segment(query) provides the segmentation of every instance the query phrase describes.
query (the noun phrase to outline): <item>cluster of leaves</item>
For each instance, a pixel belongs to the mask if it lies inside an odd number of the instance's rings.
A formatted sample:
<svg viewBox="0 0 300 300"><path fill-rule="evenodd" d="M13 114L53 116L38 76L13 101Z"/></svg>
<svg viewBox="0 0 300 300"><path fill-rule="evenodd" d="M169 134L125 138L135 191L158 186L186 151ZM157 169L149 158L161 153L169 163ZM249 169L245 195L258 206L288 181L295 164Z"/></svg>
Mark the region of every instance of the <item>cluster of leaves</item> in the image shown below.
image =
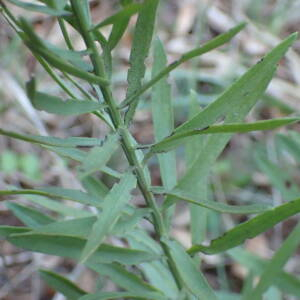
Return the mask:
<svg viewBox="0 0 300 300"><path fill-rule="evenodd" d="M64 139L21 133L0 129L0 134L35 144L79 163L78 176L84 190L73 190L56 187L42 187L35 189L14 189L0 191L1 196L21 194L31 195L27 200L57 214L47 214L35 208L7 201L7 207L24 223L24 227L0 226L0 235L18 247L33 251L70 258L84 264L102 276L108 276L123 292L89 294L58 274L45 270L40 271L42 276L50 285L70 299L90 300L95 299L219 299L260 299L266 290L273 285L282 290L296 295L300 295L299 280L280 269L300 242L300 226L297 226L269 262L252 256L242 248L235 248L243 243L246 239L254 237L300 211L300 199L294 199L275 208L259 203L251 203L247 205L230 205L207 200L208 177L212 166L234 133L272 129L299 121L297 116L243 124L244 118L264 93L276 70L277 64L295 40L296 33L287 38L250 69L214 101L202 110L193 102L190 106L190 118L175 129L171 91L167 79L169 73L186 61L199 56L227 43L244 28L245 24L241 24L183 55L178 61L168 65L163 45L159 39L154 40L152 78L144 84L145 62L151 46L159 0L121 1L121 10L98 24L92 24L88 0L40 0L38 4L15 0L0 1L2 14L51 77L63 90L68 99L38 91L34 78L27 83L27 93L35 109L66 116L93 113L112 130L105 139L81 137L69 137ZM228 254L252 270L242 295L221 291L214 291L200 271L200 262L194 255L199 252L210 254L221 253L228 250ZM119 105L112 93L111 82L113 61L112 52L119 42L128 26L130 18L133 14L138 14L130 56L130 66L127 77L128 87L126 97ZM11 12L8 4L14 4L27 10L41 12L57 19L66 43L66 48L59 48L37 35L29 21L23 18L16 18ZM129 129L142 95L150 90L155 142L150 145L139 145L132 136ZM218 213L241 214L259 214L248 221L233 228L207 245L203 245L207 230L206 217L209 209ZM169 235L175 206L178 201L186 201L189 205L191 220L191 233L193 246L187 250ZM147 164L152 155L157 155L163 185L159 187L152 186ZM128 168L123 174L107 166L111 156L117 151L123 151L128 161ZM186 151L186 173L179 180L176 176L176 148L183 145ZM68 32L66 24L81 36L87 48L83 51L75 50ZM145 200L145 208L136 207L130 204L132 190L138 187ZM97 176L97 172L103 172L115 179L115 183L110 190ZM128 247L118 247L108 243L110 236L120 237L127 243ZM143 219L148 220L154 227L155 239L140 225ZM102 26L112 25L110 36L106 38L101 34ZM81 88L81 80L89 83L95 94ZM69 206L57 199L65 199L75 202L80 206ZM253 289L252 284L253 275L261 275L258 283ZM75 93L64 81L69 80L79 92ZM156 200L157 195L164 198L161 206ZM133 266L137 267L139 272L134 271Z"/></svg>

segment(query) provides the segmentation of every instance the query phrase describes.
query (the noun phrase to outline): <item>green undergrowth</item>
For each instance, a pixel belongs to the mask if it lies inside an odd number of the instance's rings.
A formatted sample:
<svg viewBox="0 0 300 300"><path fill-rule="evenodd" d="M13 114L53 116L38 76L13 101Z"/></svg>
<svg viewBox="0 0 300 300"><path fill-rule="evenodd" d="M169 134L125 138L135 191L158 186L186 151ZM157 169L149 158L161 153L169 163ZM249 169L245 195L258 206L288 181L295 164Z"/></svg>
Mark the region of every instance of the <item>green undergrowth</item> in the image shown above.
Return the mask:
<svg viewBox="0 0 300 300"><path fill-rule="evenodd" d="M216 161L234 134L270 130L297 123L300 119L295 113L274 119L245 122L245 118L258 101L265 97L265 92L276 71L278 64L298 37L295 32L277 45L232 84L218 88L219 95L203 108L199 106L197 93L192 91L184 106L189 115L178 127L174 120L175 103L168 78L170 74L184 63L231 42L247 24L242 23L183 54L179 59L169 64L163 42L157 37L153 38L160 5L160 0L120 1L118 11L98 24L92 22L89 4L86 0L42 0L33 2L14 0L0 1L2 15L61 91L57 95L39 87L39 78L32 77L26 82L27 95L36 110L58 115L62 118L74 115L92 114L110 130L105 137L68 137L42 136L0 128L0 135L41 146L44 151L51 151L78 164L76 171L82 188L77 190L41 185L31 189L8 188L0 191L0 195L7 207L24 225L20 227L0 225L0 235L16 246L31 251L68 258L96 272L100 278L107 277L117 286L114 292L98 290L91 294L61 275L49 270L40 270L40 275L50 286L70 299L86 300L113 299L255 299L259 299L274 290L296 296L300 294L299 278L281 269L295 251L300 241L298 224L269 260L262 259L248 252L244 247L244 242L272 228L277 224L297 214L300 210L300 195L296 184L290 182L287 189L286 179L275 164L267 159L264 146L257 147L254 158L258 166L282 194L285 202L274 206L271 201L262 203L254 199L229 204L217 201L210 196L210 175L219 165ZM201 270L200 254L226 254L250 270L240 294L226 288L214 289ZM134 15L138 16L134 26L127 78L127 89L124 99L117 99L114 90L114 49L118 46ZM37 33L30 19L13 15L13 5L28 11L41 13L57 22L65 42L64 46L52 44ZM131 126L141 101L151 109L154 139L151 144L140 144L133 136ZM188 250L171 235L175 214L175 206L187 203L190 216L190 233L192 245ZM243 215L248 220L225 231L208 243L209 218L212 212L219 219L225 214ZM299 137L293 132L276 136L278 148L299 159ZM153 186L149 166L153 157L157 158L162 186ZM111 157L122 153L126 166L122 172L109 164ZM179 178L176 167L179 159L176 149L184 150L185 173ZM80 36L86 48L79 51L74 46L70 32ZM144 201L142 206L133 205L132 199L139 193ZM11 194L26 198L26 205L11 200ZM149 69L150 79L146 75L146 58L150 56L153 62ZM100 174L106 174L112 182L111 187L102 181ZM112 26L107 37L102 34L105 26ZM112 242L116 239L122 241L122 247ZM146 103L141 100L146 95L151 100ZM145 221L150 225L151 230L145 230Z"/></svg>

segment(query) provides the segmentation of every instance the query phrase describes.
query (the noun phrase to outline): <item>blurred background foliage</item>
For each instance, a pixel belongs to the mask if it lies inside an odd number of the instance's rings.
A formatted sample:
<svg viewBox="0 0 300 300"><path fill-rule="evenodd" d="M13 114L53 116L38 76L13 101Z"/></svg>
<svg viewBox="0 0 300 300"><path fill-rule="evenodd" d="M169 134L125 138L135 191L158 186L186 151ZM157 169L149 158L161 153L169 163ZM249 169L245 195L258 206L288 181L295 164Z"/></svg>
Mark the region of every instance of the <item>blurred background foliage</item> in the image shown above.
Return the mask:
<svg viewBox="0 0 300 300"><path fill-rule="evenodd" d="M239 22L246 20L249 25L230 44L195 59L170 75L177 125L187 118L189 105L198 109L208 104L250 66L257 62L263 55L283 38L300 28L300 0L163 0L161 4L156 32L166 47L169 63L178 58L180 54L228 29ZM233 203L237 200L271 202L275 205L299 197L299 186L300 142L299 125L294 125L287 128L269 132L257 132L235 135L216 164L210 182L210 197L222 202ZM26 96L24 84L34 72L41 88L55 94L61 93L34 59L4 19L0 17L0 127L22 132L62 137L73 136L104 136L108 129L91 115L71 117L61 117L34 111ZM22 252L6 242L0 242L0 299L11 300L63 299L42 283L34 272L35 266L50 267L64 273L72 273L73 279L90 291L95 283L92 272L81 268L75 268L72 262L63 259ZM70 162L30 144L0 136L0 189L10 186L29 188L40 185L59 185L69 188L79 187L75 178L76 165ZM298 40L280 65L276 75L263 98L247 118L248 121L281 117L300 111L300 41ZM238 292L243 288L243 281L249 269L247 265L226 256L204 256L204 271L213 287L230 288ZM268 259L295 225L297 216L246 243L247 250L262 258ZM115 63L113 67L114 92L118 100L124 98L132 31L128 30L115 51ZM141 102L132 130L138 142L149 143L153 140L149 98L145 93ZM47 16L26 12L26 17L32 20L37 31L54 43L63 45L63 39L53 19ZM183 207L177 212L173 233L185 246L190 246L188 211ZM93 18L96 24L119 9L119 1L100 0L91 2ZM220 234L222 228L229 228L234 223L244 221L243 217L224 215L221 220L217 214L210 213L210 239ZM19 225L17 220L0 201L0 224ZM299 252L289 260L286 270L300 276ZM267 294L268 299L297 299L287 295L283 298L279 291L272 287ZM153 185L161 184L156 160L152 160ZM109 164L117 169L122 169L122 157L115 156ZM75 33L72 38L77 49L83 48L82 42ZM178 167L179 177L185 170L179 159ZM15 14L24 14L23 10L13 6ZM183 149L176 152L179 158L184 156ZM109 28L105 26L103 34L109 34ZM147 62L150 66L152 62L151 55ZM110 184L103 174L103 181Z"/></svg>

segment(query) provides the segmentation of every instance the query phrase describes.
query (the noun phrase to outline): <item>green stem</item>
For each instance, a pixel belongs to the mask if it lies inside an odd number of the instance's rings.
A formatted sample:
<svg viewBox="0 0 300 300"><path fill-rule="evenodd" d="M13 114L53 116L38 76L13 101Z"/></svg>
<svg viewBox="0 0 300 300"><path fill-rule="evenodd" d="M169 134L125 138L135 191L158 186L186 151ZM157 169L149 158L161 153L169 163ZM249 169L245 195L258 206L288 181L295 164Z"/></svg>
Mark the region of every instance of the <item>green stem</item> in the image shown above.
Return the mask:
<svg viewBox="0 0 300 300"><path fill-rule="evenodd" d="M67 46L70 50L74 50L74 48L72 44L67 30L63 19L62 17L58 17L58 22L63 36ZM49 3L50 7L54 8L55 9L59 9L59 8L56 1L52 0L50 0Z"/></svg>
<svg viewBox="0 0 300 300"><path fill-rule="evenodd" d="M95 98L87 91L75 80L67 73L66 72L62 72L62 73L66 79L68 79L82 94L84 96L89 100L96 100L94 101L98 100Z"/></svg>
<svg viewBox="0 0 300 300"><path fill-rule="evenodd" d="M74 50L74 48L72 44L68 33L64 22L61 18L58 18L59 25L67 46L70 50Z"/></svg>
<svg viewBox="0 0 300 300"><path fill-rule="evenodd" d="M72 98L76 99L77 98L75 94L69 89L63 81L52 69L49 65L44 59L34 52L32 50L32 53L36 59L44 68L51 78L65 91L67 95L68 95Z"/></svg>
<svg viewBox="0 0 300 300"><path fill-rule="evenodd" d="M49 75L66 93L68 95L72 98L77 98L75 94L68 88L60 77L56 74L45 60L40 56L32 50L32 54L36 59L44 68ZM19 36L20 36L22 40L23 38L18 30L19 25L18 21L9 10L3 3L1 0L0 1L0 3L2 11L1 12L7 21ZM104 115L99 112L94 112L92 113L98 117L98 118L102 120L112 129L114 129L112 126L111 121L107 119Z"/></svg>
<svg viewBox="0 0 300 300"><path fill-rule="evenodd" d="M123 150L131 167L133 168L136 175L139 188L147 204L152 210L152 218L155 231L158 236L159 241L166 256L169 267L180 290L182 287L182 281L171 256L167 245L163 243L162 238L167 236L163 219L158 206L147 182L144 170L141 163L138 158L135 147L132 142L133 138L125 124L117 105L113 98L111 90L109 85L103 86L104 85L99 85L110 112L111 118L116 130L119 131L122 139L121 142ZM81 33L87 47L92 52L90 56L94 69L95 75L104 78L106 78L105 70L103 61L93 40L87 20L83 10L78 0L71 0L72 9L77 18Z"/></svg>

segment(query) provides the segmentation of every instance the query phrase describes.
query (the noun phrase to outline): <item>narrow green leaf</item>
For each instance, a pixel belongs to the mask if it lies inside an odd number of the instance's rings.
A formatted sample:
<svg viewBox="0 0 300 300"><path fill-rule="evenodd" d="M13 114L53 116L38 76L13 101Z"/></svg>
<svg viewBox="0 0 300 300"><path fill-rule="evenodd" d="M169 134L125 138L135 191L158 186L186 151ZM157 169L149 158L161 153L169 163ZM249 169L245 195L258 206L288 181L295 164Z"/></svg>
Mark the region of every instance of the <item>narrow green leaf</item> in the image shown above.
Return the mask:
<svg viewBox="0 0 300 300"><path fill-rule="evenodd" d="M58 201L45 198L40 196L33 195L27 198L27 200L31 202L41 206L51 211L53 211L59 213L60 215L74 217L85 217L90 216L93 214L92 213L86 210L81 207L76 208Z"/></svg>
<svg viewBox="0 0 300 300"><path fill-rule="evenodd" d="M158 261L153 261L144 263L140 266L144 273L148 281L151 285L159 290L164 291L164 294L170 299L176 299L179 292L177 286L171 273L167 265L164 261L160 261L156 260ZM125 237L129 243L132 248L155 253L160 254L162 253L162 249L158 245L155 240L151 239L146 232L141 229L137 229L127 232Z"/></svg>
<svg viewBox="0 0 300 300"><path fill-rule="evenodd" d="M123 9L115 14L109 17L94 27L92 30L96 30L104 26L113 24L113 26L109 37L106 46L108 52L110 52L117 44L123 35L128 26L131 16L138 12L142 7L142 4L134 3L128 5Z"/></svg>
<svg viewBox="0 0 300 300"><path fill-rule="evenodd" d="M88 205L97 206L101 205L101 200L98 195L97 197L96 197L89 194L81 191L81 190L72 189L68 189L57 187L50 186L46 187L40 188L37 190L47 193L52 196L66 199L78 202L84 204Z"/></svg>
<svg viewBox="0 0 300 300"><path fill-rule="evenodd" d="M207 218L209 210L202 207L198 205L189 204L190 219L190 223L191 239L192 244L200 243L205 239L207 232ZM207 136L203 135L204 136L196 136L189 138L185 146L185 155L186 167L188 171L192 167L198 156L199 152L201 152L204 148ZM193 186L193 193L201 195L201 199L208 201L208 188L209 184L204 176L203 180L198 180ZM189 112L188 119L191 119L202 110L198 102L198 94L193 90L191 90L189 100L190 100L189 107ZM164 205L167 205L168 201L165 201Z"/></svg>
<svg viewBox="0 0 300 300"><path fill-rule="evenodd" d="M153 238L148 235L146 231L140 228L136 228L136 229L131 231L126 234L126 238L128 239L129 238L131 244L132 242L135 246L138 245L138 248L144 250L152 252L158 254L162 254L163 252L161 247Z"/></svg>
<svg viewBox="0 0 300 300"><path fill-rule="evenodd" d="M97 197L104 198L107 194L109 192L109 188L101 181L91 176L85 176L81 181L82 184L84 188L87 192L95 197Z"/></svg>
<svg viewBox="0 0 300 300"><path fill-rule="evenodd" d="M174 129L174 119L172 103L171 98L171 90L170 86L167 81L167 78L163 78L158 84L153 87L152 92L152 113L154 129L155 140L159 141L166 137L170 135ZM176 159L174 151L173 153L163 154L158 156L162 181L165 188L171 190L176 184ZM159 39L156 39L154 46L154 62L152 72L152 77L155 77L166 64L167 60L163 45Z"/></svg>
<svg viewBox="0 0 300 300"><path fill-rule="evenodd" d="M128 26L130 19L127 17L120 19L120 21L119 22L114 24L107 42L106 49L106 50L109 54L116 46L122 37L124 33Z"/></svg>
<svg viewBox="0 0 300 300"><path fill-rule="evenodd" d="M93 225L97 220L97 216L91 216L87 217L83 217L67 220L59 221L42 226L35 227L35 230L40 233L45 233L63 235L73 236L77 237L86 238L90 233L92 229ZM123 213L112 230L110 234L117 235L123 235L131 231L140 220L141 218L150 213L148 209L137 209L131 214Z"/></svg>
<svg viewBox="0 0 300 300"><path fill-rule="evenodd" d="M228 42L238 33L245 27L245 23L242 23L227 32L220 35L206 43L201 47L192 50L182 55L180 59L172 63L159 72L155 77L141 87L140 87L131 94L133 95L127 95L126 99L122 102L121 107L125 107L131 103L134 103L139 96L154 85L160 80L180 65L188 60L206 53Z"/></svg>
<svg viewBox="0 0 300 300"><path fill-rule="evenodd" d="M8 240L18 247L26 249L31 251L43 253L56 256L67 257L78 261L85 244L86 240L78 237L54 234L33 232L33 233L16 234L9 236ZM94 265L98 263L111 264L113 261L127 265L138 264L147 261L154 260L160 258L156 255L143 251L125 248L117 247L106 244L103 244L96 249L91 257L87 261L87 265Z"/></svg>
<svg viewBox="0 0 300 300"><path fill-rule="evenodd" d="M164 240L163 242L168 246L169 250L174 262L175 262L176 268L181 277L184 282L185 286L193 295L199 299L208 299L212 300L217 298L211 287L210 287L202 273L197 269L196 265L192 259L185 251L183 247L176 241Z"/></svg>
<svg viewBox="0 0 300 300"><path fill-rule="evenodd" d="M63 157L77 161L82 162L87 156L89 152L84 151L74 148L69 147L67 148L51 146L41 145L42 147L46 149L54 152ZM115 178L119 179L123 176L122 175L121 173L109 167L105 166L104 166L99 170L102 172ZM84 178L86 177L82 178L82 182L86 179ZM103 142L102 140L101 145Z"/></svg>
<svg viewBox="0 0 300 300"><path fill-rule="evenodd" d="M86 100L68 99L67 101L63 101L58 97L47 94L46 93L36 92L34 96L31 100L34 107L38 110L47 111L45 112L61 115L77 115L81 114L88 113L105 108L105 105L97 103L92 101Z"/></svg>
<svg viewBox="0 0 300 300"><path fill-rule="evenodd" d="M237 123L217 125L212 125L202 129L198 129L183 131L177 134L171 135L158 143L154 144L150 149L151 152L164 152L169 151L175 148L181 144L186 141L186 138L196 135L210 134L225 133L242 133L254 131L269 130L297 122L300 120L300 118L278 118L280 119L275 119L259 121L251 123Z"/></svg>
<svg viewBox="0 0 300 300"><path fill-rule="evenodd" d="M18 226L9 226L1 225L0 228L0 238L4 238L7 239L10 235L14 234L18 234L25 233L31 231L31 228Z"/></svg>
<svg viewBox="0 0 300 300"><path fill-rule="evenodd" d="M74 201L87 205L100 206L101 204L101 200L97 197L92 196L79 190L70 189L66 189L58 187L42 187L44 188L39 188L34 190L32 189L9 190L0 190L0 195L15 195L22 194L27 195L38 195L53 198L51 197L56 197Z"/></svg>
<svg viewBox="0 0 300 300"><path fill-rule="evenodd" d="M105 26L118 23L121 20L126 17L126 18L130 18L131 16L135 14L142 8L142 4L134 3L125 6L125 8L113 15L105 19L105 20L94 26L92 30L98 29Z"/></svg>
<svg viewBox="0 0 300 300"><path fill-rule="evenodd" d="M145 208L141 208L137 209L132 207L127 206L125 209L126 210L131 207L132 212L133 213L129 214L127 212L123 214L116 224L112 230L112 234L116 235L117 236L124 237L125 234L132 231L141 220L143 218L150 215L151 211L151 209Z"/></svg>
<svg viewBox="0 0 300 300"><path fill-rule="evenodd" d="M45 233L55 235L55 234L60 235L75 237L82 238L86 238L89 234L93 225L97 219L97 217L95 216L91 216L87 217L81 217L69 220L58 221L47 225L41 226L35 228L36 233Z"/></svg>
<svg viewBox="0 0 300 300"><path fill-rule="evenodd" d="M88 55L90 51L86 50L82 51L77 51L66 49L60 48L55 45L54 45L47 41L43 40L42 42L44 47L50 52L56 55L62 59L69 62L70 63L74 66L84 71L89 72L93 71L93 66L89 63L83 60L82 57Z"/></svg>
<svg viewBox="0 0 300 300"><path fill-rule="evenodd" d="M80 150L76 148L68 147L67 148L54 146L40 145L44 148L48 150L56 153L61 156L65 158L71 159L76 161L81 162L83 161L87 154L87 152Z"/></svg>
<svg viewBox="0 0 300 300"><path fill-rule="evenodd" d="M123 177L120 182L113 187L103 201L102 210L101 214L98 216L98 220L94 224L91 232L82 254L81 261L86 261L88 257L93 254L106 237L111 231L121 215L121 212L127 203L131 198L131 190L135 187L136 183L136 179L134 175L130 173L126 173Z"/></svg>
<svg viewBox="0 0 300 300"><path fill-rule="evenodd" d="M119 139L118 135L109 135L101 147L94 147L88 154L84 159L82 162L81 171L82 172L81 177L82 178L102 169L106 164L109 160L118 147L119 145Z"/></svg>
<svg viewBox="0 0 300 300"><path fill-rule="evenodd" d="M255 102L263 93L272 77L272 75L276 68L276 65L288 49L297 38L297 34L295 33L291 35L276 47L255 65L251 68L239 79L232 85L215 101L209 105L202 111L193 118L175 129L175 133L207 127L216 122L220 117L225 116L234 110L235 104L237 107L244 103ZM239 117L238 120L243 118Z"/></svg>
<svg viewBox="0 0 300 300"><path fill-rule="evenodd" d="M167 299L176 299L177 296L179 292L175 282L174 281L172 275L169 270L167 266L160 261L151 261L153 262L148 262L144 263L140 266L143 271L148 282L154 287L164 292L164 293L167 297Z"/></svg>
<svg viewBox="0 0 300 300"><path fill-rule="evenodd" d="M32 44L32 42L28 42L24 41L27 46L32 52L37 54L47 61L50 65L59 70L89 82L90 83L99 84L103 86L109 85L108 84L107 80L101 77L92 74L74 66L62 59L57 56L45 48L42 48Z"/></svg>
<svg viewBox="0 0 300 300"><path fill-rule="evenodd" d="M248 221L243 223L224 233L224 235L214 240L212 240L209 246L199 245L193 245L188 251L189 254L193 254L198 252L202 252L208 254L214 254L225 251L229 249L233 248L241 244L246 240L254 237L264 232L272 227L278 223L300 212L300 199L298 199L276 207L261 214L253 218Z"/></svg>
<svg viewBox="0 0 300 300"><path fill-rule="evenodd" d="M289 258L290 258L297 248L300 242L300 222L293 230L288 237L281 246L275 253L262 274L259 281L254 289L251 293L250 297L245 298L245 300L258 299L262 299L263 293L274 283L274 279L281 273L284 266Z"/></svg>
<svg viewBox="0 0 300 300"><path fill-rule="evenodd" d="M118 264L97 264L93 265L88 266L98 273L104 276L108 276L112 281L121 287L130 292L137 293L143 293L146 298L149 293L152 296L148 299L158 299L162 300L165 299L162 292L161 292L142 280L141 278L134 274L128 271L122 266ZM156 293L155 298L153 294L153 293Z"/></svg>
<svg viewBox="0 0 300 300"><path fill-rule="evenodd" d="M102 145L103 141L103 140L96 138L78 137L60 138L49 136L42 136L27 134L21 134L16 132L10 131L5 130L0 128L0 135L2 135L21 140L32 143L40 144L48 146L63 147L85 147L98 146Z"/></svg>
<svg viewBox="0 0 300 300"><path fill-rule="evenodd" d="M20 34L20 35L24 42L31 51L44 59L52 66L63 72L69 73L69 74L74 76L85 80L91 83L99 84L104 86L109 84L107 80L103 78L90 73L83 70L74 66L65 60L59 57L54 53L47 48L45 46L41 39L37 36L32 27L24 18L20 18L19 25L24 32Z"/></svg>
<svg viewBox="0 0 300 300"><path fill-rule="evenodd" d="M230 87L216 100L195 116L190 120L186 122L175 130L175 134L182 131L193 130L199 128L204 128L214 123L221 117L225 117L224 123L234 123L241 122L262 95L267 87L276 69L276 65L288 49L295 39L297 35L292 35L275 48L262 60L254 66ZM197 151L196 157L191 167L189 168L176 187L187 192L194 189L194 186L207 186L211 168L218 157L230 139L231 134L215 134L208 135L202 148ZM167 197L166 201L172 201L172 197Z"/></svg>
<svg viewBox="0 0 300 300"><path fill-rule="evenodd" d="M194 161L197 157L197 153L195 149L199 150L203 148L205 141L206 136L195 136L188 139L185 144L185 160L187 169L188 169L192 166ZM198 102L198 95L193 89L190 91L189 98L189 108L188 119L191 119L202 110L202 109Z"/></svg>
<svg viewBox="0 0 300 300"><path fill-rule="evenodd" d="M25 9L31 11L43 13L52 16L67 16L72 14L68 11L62 9L58 10L45 6L32 3L25 2L17 0L6 0L9 2L17 6Z"/></svg>
<svg viewBox="0 0 300 300"><path fill-rule="evenodd" d="M202 198L190 192L187 192L176 188L170 191L161 191L166 195L177 198L196 205L200 206L222 213L238 214L242 214L259 213L265 211L271 207L267 204L262 204L256 203L258 204L242 205L243 206L237 205L230 205L213 201L202 200ZM164 208L173 203L164 202Z"/></svg>
<svg viewBox="0 0 300 300"><path fill-rule="evenodd" d="M159 1L157 0L145 0L141 9L140 9L134 33L133 42L130 55L130 67L127 78L128 83L128 87L126 97L127 98L131 97L137 90L141 88L142 83L145 73L145 59L147 58L152 39L154 29L156 13L157 8ZM130 105L125 117L126 124L130 122L135 112L138 102L137 100Z"/></svg>
<svg viewBox="0 0 300 300"><path fill-rule="evenodd" d="M39 2L43 2L49 6L51 6L55 7L59 9L61 9L65 8L66 4L67 4L68 0L43 0Z"/></svg>
<svg viewBox="0 0 300 300"><path fill-rule="evenodd" d="M55 221L55 220L44 213L42 213L35 209L30 207L11 202L6 202L5 204L8 209L19 219L26 225L32 228L39 227L37 226L49 224Z"/></svg>
<svg viewBox="0 0 300 300"><path fill-rule="evenodd" d="M67 278L60 275L60 274L47 270L39 270L39 273L42 279L50 286L68 298L68 299L77 300L81 297L87 294L87 292L86 292L80 288Z"/></svg>

